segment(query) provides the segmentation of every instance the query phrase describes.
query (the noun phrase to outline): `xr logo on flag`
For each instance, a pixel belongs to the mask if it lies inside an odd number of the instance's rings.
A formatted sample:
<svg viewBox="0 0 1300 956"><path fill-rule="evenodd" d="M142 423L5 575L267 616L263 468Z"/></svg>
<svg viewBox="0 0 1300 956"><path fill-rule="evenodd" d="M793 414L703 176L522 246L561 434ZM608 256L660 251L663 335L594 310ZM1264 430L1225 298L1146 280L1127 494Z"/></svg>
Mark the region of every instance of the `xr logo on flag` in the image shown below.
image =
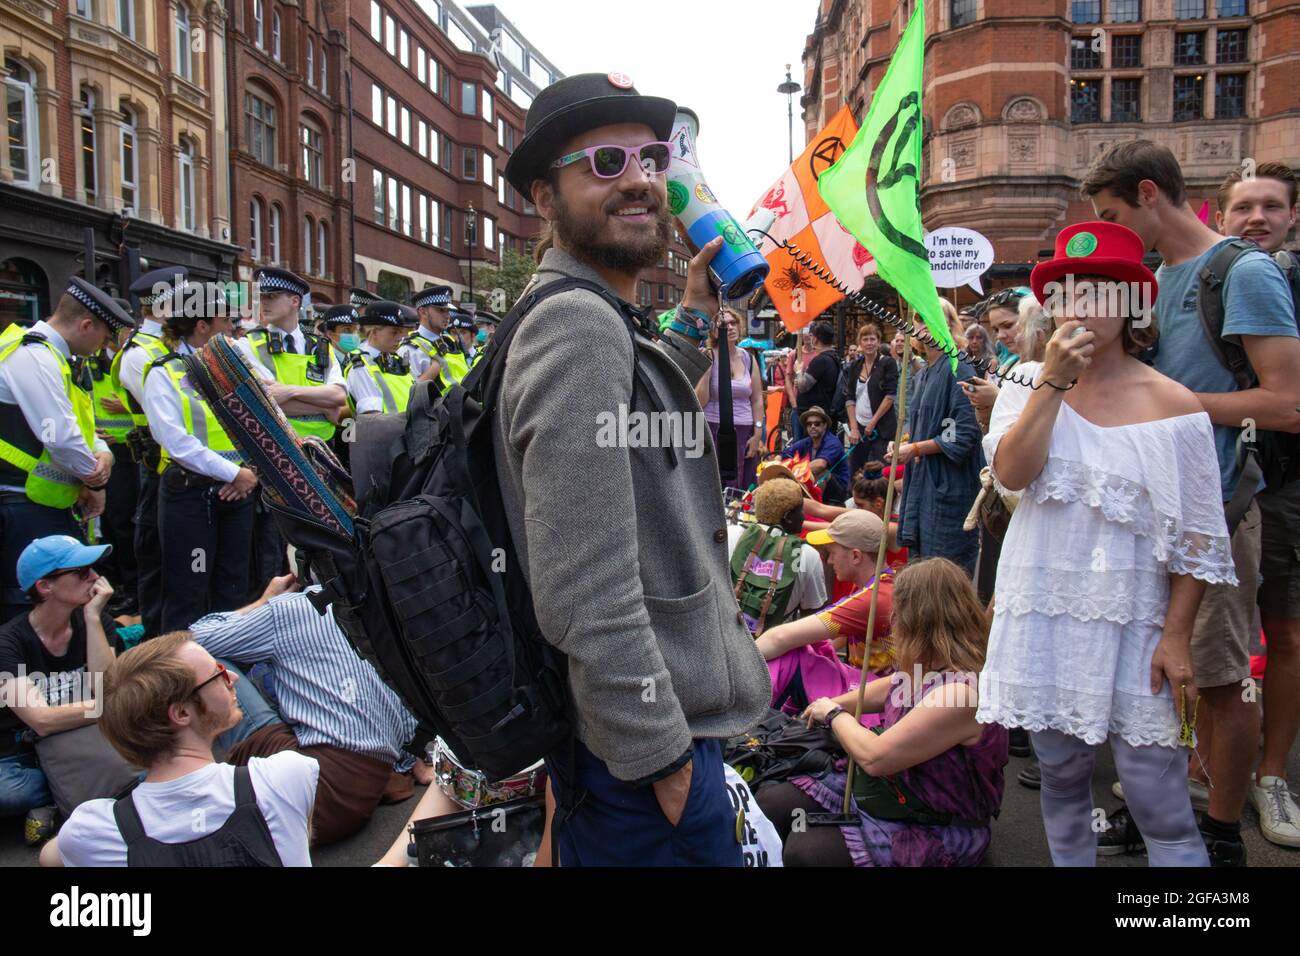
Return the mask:
<svg viewBox="0 0 1300 956"><path fill-rule="evenodd" d="M914 90L903 97L893 115L883 126L872 148L866 179L866 198L873 217L887 240L903 251L917 257L928 265L928 254L923 244L895 227L882 207L881 192L892 190L909 178L914 182L901 186L900 195L914 194L919 213L919 181L917 168L913 163L901 161L911 154L910 142L921 123L919 96ZM901 132L898 126L903 119Z"/></svg>

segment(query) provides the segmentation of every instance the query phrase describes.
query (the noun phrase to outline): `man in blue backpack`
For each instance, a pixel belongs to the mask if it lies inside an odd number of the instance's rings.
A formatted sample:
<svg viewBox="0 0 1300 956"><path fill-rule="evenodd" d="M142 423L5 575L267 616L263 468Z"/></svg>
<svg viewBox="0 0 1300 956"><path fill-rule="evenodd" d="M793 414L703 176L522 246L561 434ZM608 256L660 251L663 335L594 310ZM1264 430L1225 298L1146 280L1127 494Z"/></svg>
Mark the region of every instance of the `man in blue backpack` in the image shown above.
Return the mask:
<svg viewBox="0 0 1300 956"><path fill-rule="evenodd" d="M531 308L506 356L492 437L506 515L545 639L565 655L576 737L570 752L547 758L557 799L556 835L562 865L743 865L735 812L726 794L720 740L749 729L765 714L770 696L768 671L737 611L728 568L727 532L715 451L692 457L681 441L645 447L634 431L616 443L598 440L609 417L653 409L662 416L702 415L692 387L708 365L690 366L690 356L656 344L657 327L635 307L638 275L664 257L671 231L665 183L675 103L638 94L625 74L569 76L541 92L528 112L525 136L509 160L505 176L548 222L533 289L577 277L597 286L556 293ZM693 261L677 325L689 332L707 328L710 306L716 309L705 266L722 243L719 237ZM581 476L582 498L574 495L574 476Z"/></svg>

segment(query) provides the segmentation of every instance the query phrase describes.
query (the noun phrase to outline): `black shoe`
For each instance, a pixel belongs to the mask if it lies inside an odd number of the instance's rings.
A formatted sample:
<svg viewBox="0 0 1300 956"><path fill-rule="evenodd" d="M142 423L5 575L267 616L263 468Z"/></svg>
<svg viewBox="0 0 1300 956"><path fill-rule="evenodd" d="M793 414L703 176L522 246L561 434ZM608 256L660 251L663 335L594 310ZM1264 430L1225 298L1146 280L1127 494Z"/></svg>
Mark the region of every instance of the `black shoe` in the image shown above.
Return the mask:
<svg viewBox="0 0 1300 956"><path fill-rule="evenodd" d="M1200 831L1205 843L1212 867L1247 867L1247 857L1245 844L1238 835L1236 840L1225 839L1219 835L1209 832L1202 826Z"/></svg>
<svg viewBox="0 0 1300 956"><path fill-rule="evenodd" d="M1022 757L1031 757L1032 753L1028 731L1022 728L1010 728L1009 733L1009 752L1011 756Z"/></svg>
<svg viewBox="0 0 1300 956"><path fill-rule="evenodd" d="M58 822L58 810L56 806L51 805L32 809L26 815L24 829L24 840L27 846L34 847L43 843L54 836Z"/></svg>
<svg viewBox="0 0 1300 956"><path fill-rule="evenodd" d="M1042 781L1040 764L1035 760L1017 774L1017 781L1024 787L1034 790L1040 790Z"/></svg>
<svg viewBox="0 0 1300 956"><path fill-rule="evenodd" d="M1108 828L1098 833L1097 852L1100 856L1118 855L1146 851L1145 844L1136 824L1125 806L1121 807L1104 819Z"/></svg>

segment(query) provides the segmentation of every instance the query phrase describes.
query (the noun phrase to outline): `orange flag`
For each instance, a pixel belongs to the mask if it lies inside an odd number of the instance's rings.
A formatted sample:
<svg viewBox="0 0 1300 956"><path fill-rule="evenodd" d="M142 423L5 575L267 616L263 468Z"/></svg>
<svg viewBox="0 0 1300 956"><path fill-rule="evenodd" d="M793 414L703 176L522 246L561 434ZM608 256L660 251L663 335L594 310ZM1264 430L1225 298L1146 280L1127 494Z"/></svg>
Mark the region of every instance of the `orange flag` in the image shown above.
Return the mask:
<svg viewBox="0 0 1300 956"><path fill-rule="evenodd" d="M772 211L776 218L768 233L777 240L793 242L834 274L842 282L856 290L862 278L875 272L874 260L849 232L843 228L822 199L815 184L818 176L836 162L857 135L857 125L848 106L842 108L754 207L751 218L760 207ZM771 240L764 238L759 246L771 269L764 285L787 330L796 331L810 324L817 316L843 298L842 294L823 282Z"/></svg>

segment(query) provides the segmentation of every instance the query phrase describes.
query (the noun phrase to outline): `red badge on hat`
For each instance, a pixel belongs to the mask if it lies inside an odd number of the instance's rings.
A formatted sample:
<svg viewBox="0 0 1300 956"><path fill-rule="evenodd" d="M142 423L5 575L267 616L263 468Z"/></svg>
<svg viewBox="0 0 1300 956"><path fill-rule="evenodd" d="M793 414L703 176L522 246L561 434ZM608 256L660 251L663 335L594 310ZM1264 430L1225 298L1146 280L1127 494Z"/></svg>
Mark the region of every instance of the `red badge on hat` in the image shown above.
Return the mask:
<svg viewBox="0 0 1300 956"><path fill-rule="evenodd" d="M630 89L634 86L631 78L625 74L620 72L613 72L608 74L608 81L614 86L621 89Z"/></svg>

